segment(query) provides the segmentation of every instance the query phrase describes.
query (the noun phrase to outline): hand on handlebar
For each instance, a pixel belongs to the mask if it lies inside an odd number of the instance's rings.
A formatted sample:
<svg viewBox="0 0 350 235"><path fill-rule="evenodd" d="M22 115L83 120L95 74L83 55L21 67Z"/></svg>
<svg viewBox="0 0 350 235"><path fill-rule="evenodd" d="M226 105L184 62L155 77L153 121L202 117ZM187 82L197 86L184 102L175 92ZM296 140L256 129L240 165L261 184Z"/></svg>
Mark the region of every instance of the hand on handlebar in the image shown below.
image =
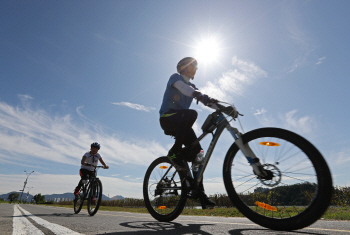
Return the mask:
<svg viewBox="0 0 350 235"><path fill-rule="evenodd" d="M237 118L239 113L238 112L235 107L231 106L229 106L224 109L226 110L223 110L224 113L230 116L235 119L236 118Z"/></svg>
<svg viewBox="0 0 350 235"><path fill-rule="evenodd" d="M197 105L200 100L203 104L207 106L209 104L216 103L217 101L218 100L209 97L208 95L200 93L201 92L197 92L195 95L195 97L197 100Z"/></svg>
<svg viewBox="0 0 350 235"><path fill-rule="evenodd" d="M239 116L237 115L244 116L238 112L235 107L231 105L229 106L224 106L218 103L216 103L216 105L219 109L222 112L229 116L230 116L235 119ZM219 102L221 101L216 101Z"/></svg>
<svg viewBox="0 0 350 235"><path fill-rule="evenodd" d="M103 167L105 168L103 169L109 169L109 166L107 165Z"/></svg>

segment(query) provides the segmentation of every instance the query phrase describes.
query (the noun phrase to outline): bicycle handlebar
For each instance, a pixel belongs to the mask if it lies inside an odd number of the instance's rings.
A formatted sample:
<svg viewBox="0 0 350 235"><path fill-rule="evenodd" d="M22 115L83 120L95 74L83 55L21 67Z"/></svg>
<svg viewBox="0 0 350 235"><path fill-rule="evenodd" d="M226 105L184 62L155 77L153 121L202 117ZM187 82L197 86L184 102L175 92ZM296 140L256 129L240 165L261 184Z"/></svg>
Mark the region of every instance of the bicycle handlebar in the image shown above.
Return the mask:
<svg viewBox="0 0 350 235"><path fill-rule="evenodd" d="M243 116L243 114L240 114L233 105L230 104L225 102L214 99L212 100L214 101L213 104L215 104L219 109L219 111L224 113L234 118L234 119L238 117L238 115ZM229 106L225 106L218 103L222 103L229 104Z"/></svg>
<svg viewBox="0 0 350 235"><path fill-rule="evenodd" d="M103 166L97 166L87 163L86 162L85 166L91 166L95 168L96 169L97 168L99 168L108 169Z"/></svg>

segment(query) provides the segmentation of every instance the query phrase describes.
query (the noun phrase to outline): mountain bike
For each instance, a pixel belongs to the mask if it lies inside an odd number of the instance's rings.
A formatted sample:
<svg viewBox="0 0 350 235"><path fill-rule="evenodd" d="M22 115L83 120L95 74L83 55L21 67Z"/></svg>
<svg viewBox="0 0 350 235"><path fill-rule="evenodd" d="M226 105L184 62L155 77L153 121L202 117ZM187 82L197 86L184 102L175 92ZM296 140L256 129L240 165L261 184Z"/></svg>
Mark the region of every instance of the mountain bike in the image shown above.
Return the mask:
<svg viewBox="0 0 350 235"><path fill-rule="evenodd" d="M226 155L223 166L223 179L228 196L234 205L242 214L255 223L267 228L286 231L300 229L310 225L320 218L327 209L331 200L333 187L331 174L328 166L322 155L309 141L297 134L287 130L272 127L256 129L243 134L236 128L231 126L230 122L236 119L235 109L233 105L225 106L221 104L226 102L217 101L218 109L207 117L202 127L203 132L191 146L193 146L203 139L206 135L211 134L212 138L204 159L196 174L192 175L187 163L185 171L177 170L167 157L160 157L153 161L146 172L143 184L143 195L146 206L150 214L158 221L167 222L174 220L180 215L186 204L186 200L198 194L198 187L216 144L224 129L227 129L232 136L234 141ZM206 208L202 197L200 197L202 208Z"/></svg>
<svg viewBox="0 0 350 235"><path fill-rule="evenodd" d="M75 197L74 202L74 211L77 215L80 212L84 203L84 200L87 200L87 209L90 216L92 216L96 214L98 210L101 203L102 195L102 185L101 181L97 177L97 169L100 168L105 168L102 166L96 166L89 164L85 164L88 166L93 166L95 169L93 173L90 176L86 183L83 183L83 185L80 189L79 194Z"/></svg>

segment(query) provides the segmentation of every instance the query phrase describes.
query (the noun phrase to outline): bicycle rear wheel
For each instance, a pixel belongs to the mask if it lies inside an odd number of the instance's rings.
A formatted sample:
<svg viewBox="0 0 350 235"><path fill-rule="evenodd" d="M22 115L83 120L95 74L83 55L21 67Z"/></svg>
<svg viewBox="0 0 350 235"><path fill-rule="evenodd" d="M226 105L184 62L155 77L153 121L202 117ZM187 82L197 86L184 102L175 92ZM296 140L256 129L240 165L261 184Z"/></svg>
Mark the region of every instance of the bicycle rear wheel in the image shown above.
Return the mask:
<svg viewBox="0 0 350 235"><path fill-rule="evenodd" d="M172 165L167 157L161 157L152 162L145 175L143 186L143 193L145 204L150 214L157 220L163 222L167 222L171 221L175 219L180 215L182 211L185 206L186 200L186 189L182 182L184 182L185 176L185 172L178 172Z"/></svg>
<svg viewBox="0 0 350 235"><path fill-rule="evenodd" d="M224 163L223 174L225 186L228 194L232 202L247 218L260 225L275 230L294 230L303 228L310 225L320 218L327 209L330 203L333 188L331 174L326 162L318 150L312 144L302 137L292 132L277 128L262 128L245 133L242 137L244 144L248 144L258 158L268 174L263 178L259 178L253 173L252 168L236 144L232 145L227 154Z"/></svg>
<svg viewBox="0 0 350 235"><path fill-rule="evenodd" d="M75 197L74 202L74 210L75 214L77 214L81 211L84 201L84 194L83 187L81 187L81 188L78 195Z"/></svg>
<svg viewBox="0 0 350 235"><path fill-rule="evenodd" d="M90 188L90 192L89 193L87 207L89 215L92 216L96 214L98 210L101 203L102 195L102 184L100 180L99 179L95 179Z"/></svg>

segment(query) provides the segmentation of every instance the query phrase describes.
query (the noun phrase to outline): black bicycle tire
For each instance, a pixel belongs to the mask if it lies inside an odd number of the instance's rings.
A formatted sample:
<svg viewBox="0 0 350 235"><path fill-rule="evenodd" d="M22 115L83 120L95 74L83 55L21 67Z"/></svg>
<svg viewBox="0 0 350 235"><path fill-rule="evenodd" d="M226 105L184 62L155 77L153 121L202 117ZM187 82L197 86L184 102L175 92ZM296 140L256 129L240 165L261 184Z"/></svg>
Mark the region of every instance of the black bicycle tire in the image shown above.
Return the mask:
<svg viewBox="0 0 350 235"><path fill-rule="evenodd" d="M283 219L277 218L266 217L251 210L239 197L232 183L230 166L234 157L239 150L238 146L234 142L228 151L224 161L223 172L224 184L229 197L232 202L242 214L252 221L264 227L276 230L288 231L300 229L311 225L321 217L327 209L331 201L333 186L331 174L327 164L320 152L308 141L302 137L290 131L278 128L263 128L259 129L253 130L241 136L244 144L254 139L267 136L280 138L291 142L304 151L314 166L317 175L318 183L318 193L308 208L296 216Z"/></svg>
<svg viewBox="0 0 350 235"><path fill-rule="evenodd" d="M97 184L99 188L100 187L98 199L96 203L96 206L94 210L92 212L91 209L91 200L92 194L91 196L92 190L92 189L94 185L91 184L90 189L87 206L88 212L90 216L94 216L97 212L100 206L102 197L102 184L100 180L99 179L95 179L94 184Z"/></svg>
<svg viewBox="0 0 350 235"><path fill-rule="evenodd" d="M74 210L75 214L78 214L81 210L84 203L84 197L81 197L80 193L78 196L78 197L83 198L79 200L82 200L81 203L78 207L77 209L77 199L74 199Z"/></svg>
<svg viewBox="0 0 350 235"><path fill-rule="evenodd" d="M181 196L179 202L180 200L179 204L175 210L171 213L167 215L162 215L156 212L153 208L149 199L148 194L148 186L149 178L154 168L161 163L164 162L171 164L169 159L166 157L159 157L153 161L147 170L144 178L143 187L143 191L144 201L147 209L152 216L152 217L161 222L168 222L172 221L178 217L182 212L185 206L187 198L186 195L186 189L184 185L182 184ZM184 173L179 172L180 180L183 181L185 177Z"/></svg>

